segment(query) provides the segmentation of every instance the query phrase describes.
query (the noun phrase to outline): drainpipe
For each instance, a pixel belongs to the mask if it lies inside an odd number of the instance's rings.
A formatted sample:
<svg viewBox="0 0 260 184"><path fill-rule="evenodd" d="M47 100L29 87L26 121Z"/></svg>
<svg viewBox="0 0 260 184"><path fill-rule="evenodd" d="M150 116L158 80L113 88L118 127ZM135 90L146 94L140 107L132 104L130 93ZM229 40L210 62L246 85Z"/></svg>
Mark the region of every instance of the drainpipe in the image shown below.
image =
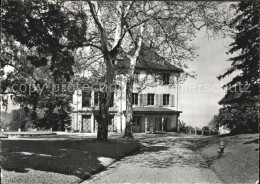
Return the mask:
<svg viewBox="0 0 260 184"><path fill-rule="evenodd" d="M120 106L120 131L122 134L122 114L123 116L122 107L122 74L121 76L121 85L120 90L121 88L121 93Z"/></svg>
<svg viewBox="0 0 260 184"><path fill-rule="evenodd" d="M177 107L177 111L178 109L178 89L179 91L178 87L179 83L178 82L179 76L177 76L177 95L176 99L177 103L176 105Z"/></svg>
<svg viewBox="0 0 260 184"><path fill-rule="evenodd" d="M76 94L77 96L77 104L76 102L77 108L77 116L76 120L77 118L76 125L77 130L78 128L78 103L79 105L78 98L78 94L79 96L78 91L78 89Z"/></svg>

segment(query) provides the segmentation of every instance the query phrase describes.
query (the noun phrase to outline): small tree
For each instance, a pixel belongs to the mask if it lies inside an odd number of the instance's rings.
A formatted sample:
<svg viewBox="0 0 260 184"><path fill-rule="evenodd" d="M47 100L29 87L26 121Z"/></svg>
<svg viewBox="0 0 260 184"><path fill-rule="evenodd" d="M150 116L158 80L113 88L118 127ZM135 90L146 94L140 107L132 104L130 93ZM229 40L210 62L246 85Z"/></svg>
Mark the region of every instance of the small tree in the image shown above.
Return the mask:
<svg viewBox="0 0 260 184"><path fill-rule="evenodd" d="M16 110L12 110L11 116L11 120L8 126L9 126L10 130L17 131L20 127L21 129L22 130L28 130L26 129L34 127L33 122L30 117L30 112L28 110L24 109L20 109Z"/></svg>

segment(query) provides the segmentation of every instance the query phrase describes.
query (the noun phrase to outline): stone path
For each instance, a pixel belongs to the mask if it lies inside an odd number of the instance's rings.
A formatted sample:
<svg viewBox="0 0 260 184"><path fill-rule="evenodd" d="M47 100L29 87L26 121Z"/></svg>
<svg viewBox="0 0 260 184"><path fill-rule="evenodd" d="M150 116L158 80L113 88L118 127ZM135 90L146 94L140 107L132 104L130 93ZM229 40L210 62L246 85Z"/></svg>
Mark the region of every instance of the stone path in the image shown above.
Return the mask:
<svg viewBox="0 0 260 184"><path fill-rule="evenodd" d="M83 182L83 184L92 183L222 183L215 174L209 167L197 150L196 143L192 137L181 138L171 137L155 137L141 140L143 147L137 154L127 157L117 162L109 167L104 171L91 177L90 179Z"/></svg>

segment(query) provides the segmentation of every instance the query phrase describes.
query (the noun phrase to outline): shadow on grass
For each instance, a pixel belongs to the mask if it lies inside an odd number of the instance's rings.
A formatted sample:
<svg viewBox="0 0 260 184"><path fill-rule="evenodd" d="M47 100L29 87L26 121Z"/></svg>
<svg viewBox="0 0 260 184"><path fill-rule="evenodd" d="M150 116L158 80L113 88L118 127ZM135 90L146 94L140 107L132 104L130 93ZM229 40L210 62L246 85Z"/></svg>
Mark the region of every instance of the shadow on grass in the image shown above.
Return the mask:
<svg viewBox="0 0 260 184"><path fill-rule="evenodd" d="M259 143L259 139L254 139L256 140L249 141L242 144L250 144L254 143L258 144Z"/></svg>
<svg viewBox="0 0 260 184"><path fill-rule="evenodd" d="M50 141L46 140L2 140L2 150L1 167L6 170L18 172L27 172L28 168L35 170L46 171L70 175L74 175L82 179L88 178L90 174L95 173L97 169L104 168L102 161L102 158L107 158L118 159L134 151L139 147L139 143L133 140L117 139L110 140L106 142L97 141L96 139L92 138L93 139L81 140L54 140Z"/></svg>

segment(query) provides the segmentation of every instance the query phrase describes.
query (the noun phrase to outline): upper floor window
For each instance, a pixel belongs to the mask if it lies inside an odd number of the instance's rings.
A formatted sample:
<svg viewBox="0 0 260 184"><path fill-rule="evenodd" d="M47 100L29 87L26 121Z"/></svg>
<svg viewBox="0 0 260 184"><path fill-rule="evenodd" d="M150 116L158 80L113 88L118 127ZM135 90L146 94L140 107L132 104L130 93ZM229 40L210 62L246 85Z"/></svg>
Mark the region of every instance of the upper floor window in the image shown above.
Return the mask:
<svg viewBox="0 0 260 184"><path fill-rule="evenodd" d="M83 91L82 94L82 107L90 107L91 105L91 91Z"/></svg>
<svg viewBox="0 0 260 184"><path fill-rule="evenodd" d="M98 92L94 92L94 105L97 106L99 105L99 96Z"/></svg>
<svg viewBox="0 0 260 184"><path fill-rule="evenodd" d="M163 74L163 85L168 85L169 83L170 75L168 74Z"/></svg>
<svg viewBox="0 0 260 184"><path fill-rule="evenodd" d="M111 107L115 106L114 105L114 92L111 92L110 106Z"/></svg>
<svg viewBox="0 0 260 184"><path fill-rule="evenodd" d="M101 101L102 99L102 94L104 93L100 92L94 92L94 104L95 106L99 106L100 99ZM114 105L114 92L111 92L111 97L109 105L109 107L113 107Z"/></svg>
<svg viewBox="0 0 260 184"><path fill-rule="evenodd" d="M132 104L134 105L138 105L138 93L132 93Z"/></svg>
<svg viewBox="0 0 260 184"><path fill-rule="evenodd" d="M147 105L154 105L154 94L148 94L147 103Z"/></svg>
<svg viewBox="0 0 260 184"><path fill-rule="evenodd" d="M163 105L169 105L169 99L170 95L168 94L163 94Z"/></svg>

